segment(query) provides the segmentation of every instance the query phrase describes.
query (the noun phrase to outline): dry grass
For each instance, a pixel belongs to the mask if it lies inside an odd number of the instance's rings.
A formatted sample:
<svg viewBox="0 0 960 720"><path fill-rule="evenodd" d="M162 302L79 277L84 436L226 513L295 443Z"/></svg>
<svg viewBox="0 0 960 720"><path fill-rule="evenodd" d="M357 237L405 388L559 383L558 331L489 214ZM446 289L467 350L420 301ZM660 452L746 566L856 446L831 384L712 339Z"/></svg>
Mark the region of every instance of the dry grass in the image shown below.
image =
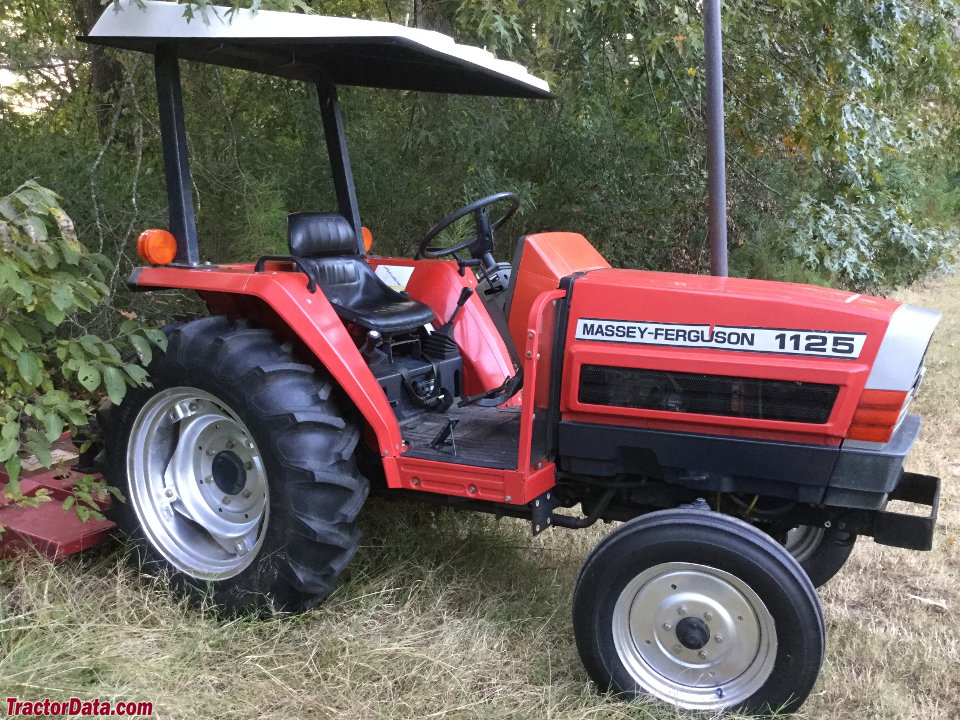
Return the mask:
<svg viewBox="0 0 960 720"><path fill-rule="evenodd" d="M600 531L556 531L531 541L522 523L373 504L366 510L367 540L344 583L327 604L302 617L224 622L174 600L162 584L126 568L116 545L54 567L34 557L0 563L0 695L27 699L71 697L154 701L159 718L652 718L687 717L658 705L627 704L597 694L582 669L573 643L569 609L576 572ZM928 360L929 375L917 407L925 416L925 429L908 465L946 480L934 551L916 554L861 541L846 569L822 593L829 628L828 655L820 682L799 718L918 718L952 720L960 716L960 546L953 540L960 532L960 455L955 448L960 432L960 277L903 294L905 300L943 310L945 316Z"/></svg>

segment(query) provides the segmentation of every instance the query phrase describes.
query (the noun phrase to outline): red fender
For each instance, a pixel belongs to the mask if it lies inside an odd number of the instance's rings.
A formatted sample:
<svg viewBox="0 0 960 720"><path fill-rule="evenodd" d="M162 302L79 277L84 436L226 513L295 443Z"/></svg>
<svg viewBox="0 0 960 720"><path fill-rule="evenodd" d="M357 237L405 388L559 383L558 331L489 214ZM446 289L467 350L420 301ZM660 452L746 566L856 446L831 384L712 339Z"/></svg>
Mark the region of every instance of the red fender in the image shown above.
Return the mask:
<svg viewBox="0 0 960 720"><path fill-rule="evenodd" d="M224 293L258 298L271 308L309 349L356 406L372 429L382 458L398 455L406 449L395 415L385 395L355 345L343 324L322 292L309 293L304 274L277 270L275 264L262 273L252 273L252 265L231 265L192 269L172 267L143 267L134 271L130 284L143 287L194 289L206 297L214 313L225 308L229 313L229 305L210 297L210 293ZM400 483L397 477L391 477L394 463L384 463L388 482L392 487Z"/></svg>

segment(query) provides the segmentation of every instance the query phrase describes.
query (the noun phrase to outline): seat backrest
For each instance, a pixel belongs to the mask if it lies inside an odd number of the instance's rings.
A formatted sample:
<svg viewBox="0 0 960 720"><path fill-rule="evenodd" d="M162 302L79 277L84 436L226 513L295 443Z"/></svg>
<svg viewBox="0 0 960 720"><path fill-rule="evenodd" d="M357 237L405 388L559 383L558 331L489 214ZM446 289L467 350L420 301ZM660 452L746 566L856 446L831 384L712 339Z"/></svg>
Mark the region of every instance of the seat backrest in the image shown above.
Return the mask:
<svg viewBox="0 0 960 720"><path fill-rule="evenodd" d="M291 255L298 258L319 258L335 256L359 256L359 247L356 234L352 226L341 214L334 212L301 212L288 214L288 242Z"/></svg>

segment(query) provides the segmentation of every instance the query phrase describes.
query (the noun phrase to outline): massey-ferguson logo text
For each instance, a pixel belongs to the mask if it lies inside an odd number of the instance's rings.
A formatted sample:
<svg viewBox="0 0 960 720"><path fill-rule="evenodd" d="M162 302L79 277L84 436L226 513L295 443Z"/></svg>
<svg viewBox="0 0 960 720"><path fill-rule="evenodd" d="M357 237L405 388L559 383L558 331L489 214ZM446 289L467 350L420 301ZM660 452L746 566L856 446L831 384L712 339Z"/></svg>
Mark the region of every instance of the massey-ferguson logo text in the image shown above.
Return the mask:
<svg viewBox="0 0 960 720"><path fill-rule="evenodd" d="M660 323L581 318L577 322L576 339L623 343L740 351L855 359L860 356L866 337L865 333L823 331L777 328L762 328Z"/></svg>

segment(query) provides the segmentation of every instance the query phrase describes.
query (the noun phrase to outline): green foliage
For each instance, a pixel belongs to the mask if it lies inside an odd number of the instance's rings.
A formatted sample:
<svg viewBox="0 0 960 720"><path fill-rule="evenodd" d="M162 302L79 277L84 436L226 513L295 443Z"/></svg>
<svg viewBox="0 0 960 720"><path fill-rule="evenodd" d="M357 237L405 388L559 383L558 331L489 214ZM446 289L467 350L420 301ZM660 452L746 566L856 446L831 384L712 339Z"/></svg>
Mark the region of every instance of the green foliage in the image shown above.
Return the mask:
<svg viewBox="0 0 960 720"><path fill-rule="evenodd" d="M30 180L0 200L0 426L0 458L12 482L7 491L16 496L22 455L33 454L47 468L51 463L51 446L65 430L73 431L86 424L92 402L103 392L115 403L120 403L128 387L146 382L145 364L149 363L154 347L165 347L166 338L160 331L141 328L132 318L118 323L117 336L105 339L86 331L83 317L109 298L109 290L103 281L113 265L105 256L87 251L79 241L72 221L60 206L58 196Z"/></svg>
<svg viewBox="0 0 960 720"><path fill-rule="evenodd" d="M535 3L506 0L262 0L230 0L228 7L294 10L404 22L436 30L518 61L549 80L560 100L537 102L344 88L341 92L363 222L374 231L377 252L409 255L425 229L463 202L498 189L521 193L522 211L498 236L498 255L509 259L513 237L547 229L582 231L615 266L699 272L707 271L703 50L701 5L693 0L545 0ZM955 34L958 1L791 0L774 4L729 4L724 8L730 265L738 273L881 292L950 266L956 260L960 159L943 149L956 145L960 61ZM166 223L150 61L136 54L85 49L70 38L87 30L92 16L76 9L100 0L10 1L0 15L16 31L0 43L0 59L25 77L19 102L45 94L53 100L32 116L9 112L0 139L0 183L18 183L25 169L62 193L84 239L116 263L106 283L117 296L114 302L156 322L191 305L185 296L130 296L120 281L136 261L130 253L137 231ZM284 249L284 213L334 207L315 96L307 84L184 63L183 80L202 256L216 263ZM70 83L48 86L32 68L59 54L70 69ZM196 22L213 22L209 2L180 2ZM92 321L101 336L114 333L114 316L99 312ZM58 28L55 43L45 38L51 22Z"/></svg>

